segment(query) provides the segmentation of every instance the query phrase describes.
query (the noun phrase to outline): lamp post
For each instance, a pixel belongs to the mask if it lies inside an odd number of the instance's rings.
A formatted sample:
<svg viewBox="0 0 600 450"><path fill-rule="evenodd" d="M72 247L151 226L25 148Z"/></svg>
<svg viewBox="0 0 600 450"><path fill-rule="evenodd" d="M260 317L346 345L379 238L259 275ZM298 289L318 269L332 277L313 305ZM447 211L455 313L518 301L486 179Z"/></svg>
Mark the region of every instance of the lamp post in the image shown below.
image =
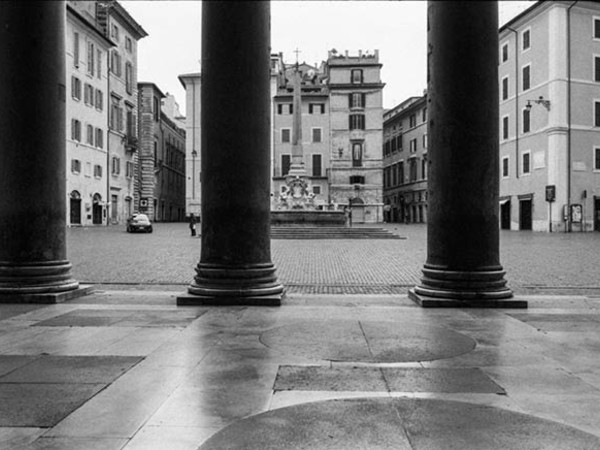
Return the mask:
<svg viewBox="0 0 600 450"><path fill-rule="evenodd" d="M191 153L192 155L192 199L195 199L195 175L196 171L195 166L195 160L197 156L197 152L194 148Z"/></svg>

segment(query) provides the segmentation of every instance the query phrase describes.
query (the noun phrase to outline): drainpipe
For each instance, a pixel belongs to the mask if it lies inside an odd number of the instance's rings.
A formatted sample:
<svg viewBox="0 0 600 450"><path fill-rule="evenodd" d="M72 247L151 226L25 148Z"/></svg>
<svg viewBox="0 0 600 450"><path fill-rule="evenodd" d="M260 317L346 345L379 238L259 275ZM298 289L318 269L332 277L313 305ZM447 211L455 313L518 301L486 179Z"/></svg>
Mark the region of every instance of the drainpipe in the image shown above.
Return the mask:
<svg viewBox="0 0 600 450"><path fill-rule="evenodd" d="M508 26L507 29L515 34L515 128L516 126L515 135L515 165L516 171L515 175L518 180L519 176L519 59L518 32L514 29Z"/></svg>
<svg viewBox="0 0 600 450"><path fill-rule="evenodd" d="M579 2L576 0L567 9L567 124L568 128L567 133L567 219L565 232L571 232L571 226L572 227L570 210L571 206L571 185L572 181L571 170L571 129L572 125L571 108L571 14L571 9Z"/></svg>
<svg viewBox="0 0 600 450"><path fill-rule="evenodd" d="M106 226L109 227L109 222L108 201L110 197L110 108L111 104L110 85L110 68L111 52L110 47L107 53L107 95L105 100L105 104L107 111L107 119L106 142L107 158L106 175L106 200L105 202L107 206L106 211ZM107 18L107 28L108 26L108 16ZM92 215L93 218L93 212Z"/></svg>

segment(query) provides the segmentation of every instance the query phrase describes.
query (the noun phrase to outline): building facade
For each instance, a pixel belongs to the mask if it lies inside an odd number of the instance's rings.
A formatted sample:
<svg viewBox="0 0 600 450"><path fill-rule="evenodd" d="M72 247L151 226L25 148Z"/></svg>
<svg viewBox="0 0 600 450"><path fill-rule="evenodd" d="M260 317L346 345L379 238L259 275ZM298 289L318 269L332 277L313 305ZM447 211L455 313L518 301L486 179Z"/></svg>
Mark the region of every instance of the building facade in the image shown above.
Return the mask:
<svg viewBox="0 0 600 450"><path fill-rule="evenodd" d="M84 2L68 2L67 7L66 57L67 79L67 123L66 144L67 166L67 224L74 226L105 225L107 220L108 179L108 150L107 135L108 131L107 110L108 86L107 57L108 51L114 45L96 25L94 11Z"/></svg>
<svg viewBox="0 0 600 450"><path fill-rule="evenodd" d="M586 1L578 2L557 1L553 2L538 2L500 28L499 45L500 135L500 195L501 227L505 229L547 231L555 232L600 230L600 3Z"/></svg>
<svg viewBox="0 0 600 450"><path fill-rule="evenodd" d="M304 63L296 66L301 76L301 130L304 165L311 190L314 195L313 202L317 209L332 210L351 208L354 223L374 223L383 221L382 151L382 136L383 122L381 68L378 52L371 54L359 52L356 56L342 55L330 50L327 60L318 68ZM273 179L273 205L278 203L291 162L291 143L293 120L293 75L296 65L284 65L281 54L271 56L272 80L277 80L277 88L273 100L273 146L272 157Z"/></svg>
<svg viewBox="0 0 600 450"><path fill-rule="evenodd" d="M383 176L384 198L384 220L388 222L417 223L427 222L427 105L427 95L420 97L412 97L384 113L383 136L383 153L384 163Z"/></svg>
<svg viewBox="0 0 600 450"><path fill-rule="evenodd" d="M139 180L139 191L136 195L139 199L138 211L147 215L155 222L181 221L185 220L185 158L186 136L185 130L180 127L162 111L162 100L166 97L154 83L138 83L139 102L139 146L137 179Z"/></svg>
<svg viewBox="0 0 600 450"><path fill-rule="evenodd" d="M186 132L185 169L186 173L185 180L185 208L186 216L193 214L198 217L201 212L201 166L200 162L201 152L201 118L200 114L201 110L201 73L191 73L189 74L183 74L178 77L186 92L186 111L185 128Z"/></svg>

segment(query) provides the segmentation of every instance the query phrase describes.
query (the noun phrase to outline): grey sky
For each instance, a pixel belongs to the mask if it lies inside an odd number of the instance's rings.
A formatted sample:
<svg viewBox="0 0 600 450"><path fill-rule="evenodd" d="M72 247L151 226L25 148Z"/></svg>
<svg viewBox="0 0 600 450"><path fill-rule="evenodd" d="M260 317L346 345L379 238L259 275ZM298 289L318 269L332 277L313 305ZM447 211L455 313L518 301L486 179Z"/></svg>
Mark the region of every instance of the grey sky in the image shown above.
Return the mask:
<svg viewBox="0 0 600 450"><path fill-rule="evenodd" d="M283 52L285 62L294 62L296 57L293 52L297 47L300 51L299 59L310 64L318 63L327 58L327 51L333 48L343 53L346 49L351 54L357 54L359 49L365 51L379 50L382 73L382 81L386 83L383 99L384 107L391 108L408 97L421 94L426 86L425 76L426 66L426 1L303 1L274 0L271 7L272 52ZM162 91L174 94L184 113L185 109L184 90L176 77L182 73L199 72L200 65L201 1L188 1L165 0L123 0L122 4L150 35L139 42L138 62L139 66L138 80L156 83ZM529 6L532 1L501 1L499 7L501 25Z"/></svg>

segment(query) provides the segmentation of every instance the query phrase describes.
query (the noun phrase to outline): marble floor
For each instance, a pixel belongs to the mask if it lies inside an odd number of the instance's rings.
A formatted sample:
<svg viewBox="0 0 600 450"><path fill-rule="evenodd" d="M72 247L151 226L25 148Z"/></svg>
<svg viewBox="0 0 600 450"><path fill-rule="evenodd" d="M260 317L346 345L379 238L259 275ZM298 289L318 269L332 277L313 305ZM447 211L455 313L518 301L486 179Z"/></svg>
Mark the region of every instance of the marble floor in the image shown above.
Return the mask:
<svg viewBox="0 0 600 450"><path fill-rule="evenodd" d="M203 449L591 449L600 449L600 296L528 296L529 309L422 309L403 295L289 295L280 307L176 307L177 291L106 291L56 305L0 305L0 449L180 450Z"/></svg>

